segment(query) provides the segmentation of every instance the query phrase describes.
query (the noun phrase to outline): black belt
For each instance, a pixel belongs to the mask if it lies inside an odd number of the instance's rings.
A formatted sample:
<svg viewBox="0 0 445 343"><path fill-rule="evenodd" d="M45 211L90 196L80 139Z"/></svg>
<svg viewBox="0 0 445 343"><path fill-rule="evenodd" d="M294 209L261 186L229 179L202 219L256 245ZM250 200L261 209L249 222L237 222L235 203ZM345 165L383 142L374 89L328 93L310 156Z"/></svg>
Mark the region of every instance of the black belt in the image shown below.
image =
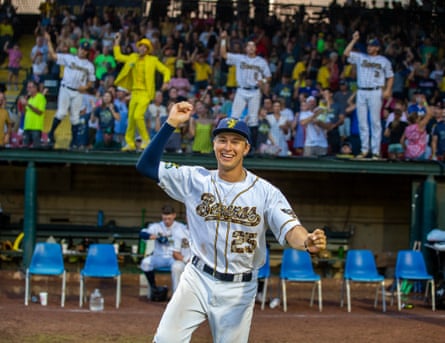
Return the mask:
<svg viewBox="0 0 445 343"><path fill-rule="evenodd" d="M219 280L221 281L236 282L248 282L252 280L252 274L251 272L247 273L231 274L227 273L221 273L215 270L209 266L202 262L200 258L196 256L193 256L192 260L192 264L199 269Z"/></svg>
<svg viewBox="0 0 445 343"><path fill-rule="evenodd" d="M63 84L62 85L62 86L70 90L74 91L78 91L78 89L67 86Z"/></svg>
<svg viewBox="0 0 445 343"><path fill-rule="evenodd" d="M247 90L256 90L259 88L255 86L256 87L241 87L242 89Z"/></svg>
<svg viewBox="0 0 445 343"><path fill-rule="evenodd" d="M369 91L372 90L377 90L383 88L381 87L360 87L357 89L361 90L365 90Z"/></svg>

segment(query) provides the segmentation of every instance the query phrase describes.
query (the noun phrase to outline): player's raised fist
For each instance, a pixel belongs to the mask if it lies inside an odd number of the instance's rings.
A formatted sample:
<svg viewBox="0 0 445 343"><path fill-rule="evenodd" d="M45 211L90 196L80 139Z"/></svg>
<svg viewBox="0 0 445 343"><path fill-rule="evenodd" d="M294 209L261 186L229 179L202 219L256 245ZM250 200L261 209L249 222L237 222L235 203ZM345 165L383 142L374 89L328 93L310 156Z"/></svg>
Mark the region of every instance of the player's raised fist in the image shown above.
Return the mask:
<svg viewBox="0 0 445 343"><path fill-rule="evenodd" d="M314 253L326 249L326 236L324 230L320 229L316 229L316 230L309 234L306 242L309 252Z"/></svg>
<svg viewBox="0 0 445 343"><path fill-rule="evenodd" d="M193 105L190 103L186 101L182 101L175 104L174 104L170 110L169 115L167 120L168 124L176 128L177 127L183 123L189 120L193 110Z"/></svg>
<svg viewBox="0 0 445 343"><path fill-rule="evenodd" d="M360 38L360 34L358 30L354 32L352 38L354 38L352 39L356 41Z"/></svg>

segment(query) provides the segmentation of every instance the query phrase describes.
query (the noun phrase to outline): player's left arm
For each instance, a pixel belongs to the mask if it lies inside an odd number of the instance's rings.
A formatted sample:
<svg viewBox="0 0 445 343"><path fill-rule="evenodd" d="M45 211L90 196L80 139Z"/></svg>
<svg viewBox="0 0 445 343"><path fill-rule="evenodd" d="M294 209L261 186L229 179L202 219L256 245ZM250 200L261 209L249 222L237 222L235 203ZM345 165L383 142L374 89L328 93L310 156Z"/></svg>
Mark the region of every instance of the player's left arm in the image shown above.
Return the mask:
<svg viewBox="0 0 445 343"><path fill-rule="evenodd" d="M326 235L322 229L316 229L310 234L303 225L297 225L287 232L286 236L286 240L291 247L295 249L302 250L306 250L311 253L316 253L325 249L326 249Z"/></svg>
<svg viewBox="0 0 445 343"><path fill-rule="evenodd" d="M390 98L392 95L392 91L394 78L392 77L388 77L386 80L385 88L383 92L383 97L386 99Z"/></svg>

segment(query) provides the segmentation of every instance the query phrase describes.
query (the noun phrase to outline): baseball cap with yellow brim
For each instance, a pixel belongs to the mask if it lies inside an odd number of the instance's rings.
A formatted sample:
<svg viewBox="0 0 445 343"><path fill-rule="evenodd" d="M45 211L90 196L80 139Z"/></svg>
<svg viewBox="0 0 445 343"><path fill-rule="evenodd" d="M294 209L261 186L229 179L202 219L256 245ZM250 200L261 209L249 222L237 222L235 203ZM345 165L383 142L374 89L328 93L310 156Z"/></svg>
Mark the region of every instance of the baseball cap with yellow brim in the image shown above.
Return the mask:
<svg viewBox="0 0 445 343"><path fill-rule="evenodd" d="M146 38L144 38L140 40L136 43L137 48L138 47L142 45L145 45L150 53L153 49L152 44L150 40Z"/></svg>
<svg viewBox="0 0 445 343"><path fill-rule="evenodd" d="M240 135L245 138L246 138L249 143L251 142L249 129L247 125L244 121L233 118L223 118L219 123L215 129L214 129L212 134L214 139L218 134L225 132L234 133L235 133Z"/></svg>

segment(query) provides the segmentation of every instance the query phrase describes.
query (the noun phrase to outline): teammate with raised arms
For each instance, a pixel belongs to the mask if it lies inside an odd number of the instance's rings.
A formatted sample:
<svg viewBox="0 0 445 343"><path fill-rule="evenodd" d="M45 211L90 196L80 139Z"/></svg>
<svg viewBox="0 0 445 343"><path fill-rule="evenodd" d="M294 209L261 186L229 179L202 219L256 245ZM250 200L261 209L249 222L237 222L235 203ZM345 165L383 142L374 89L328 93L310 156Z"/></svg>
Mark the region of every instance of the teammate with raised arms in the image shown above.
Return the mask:
<svg viewBox="0 0 445 343"><path fill-rule="evenodd" d="M226 30L220 33L220 55L225 59L227 64L236 66L236 80L238 86L235 95L232 107L232 113L231 117L237 119L241 117L247 105L247 123L249 127L252 139L252 145L255 152L256 146L257 135L258 129L258 116L262 99L262 95L261 90L264 85L271 81L271 73L268 62L262 57L257 55L256 50L256 43L253 41L248 41L245 48L246 54L231 53L227 51L227 44L228 36Z"/></svg>
<svg viewBox="0 0 445 343"><path fill-rule="evenodd" d="M357 82L358 88L356 96L357 114L359 125L361 144L361 153L356 158L366 158L370 152L374 160L380 158L380 147L382 135L381 120L381 111L383 98L389 98L392 94L393 76L394 76L391 62L385 57L379 54L380 46L380 41L376 38L368 40L367 45L367 54L359 52L352 51L356 43L359 41L360 35L359 31L355 31L351 40L344 51L344 55L348 57L349 63L357 65ZM368 112L370 117L370 126L368 120ZM371 135L368 127L371 126Z"/></svg>
<svg viewBox="0 0 445 343"><path fill-rule="evenodd" d="M54 60L59 65L64 66L63 76L61 82L58 97L57 111L54 117L50 131L48 133L48 141L50 146L54 146L55 140L54 135L57 128L65 116L70 113L71 130L72 132L71 147L75 148L81 146L79 132L81 130L80 119L80 114L83 104L83 94L93 87L96 80L94 64L87 59L90 48L90 44L86 41L82 42L78 47L77 55L73 55L68 53L56 53L53 47L50 34L46 31L45 36L48 45L49 57Z"/></svg>
<svg viewBox="0 0 445 343"><path fill-rule="evenodd" d="M248 341L256 294L258 269L264 264L266 255L266 231L269 227L280 244L315 253L326 248L326 237L323 230L317 229L310 233L302 225L284 196L279 189L244 168L243 161L251 146L248 126L244 122L233 118L223 118L213 132L213 146L217 162L217 170L209 170L200 166L181 166L161 161L162 153L170 135L182 124L188 121L193 111L193 106L187 102L180 102L172 106L166 122L137 161L137 170L157 183L169 196L185 204L187 221L190 232L192 259L186 266L178 286L163 315L154 338L155 343L189 342L195 329L207 319L215 342L240 343Z"/></svg>

